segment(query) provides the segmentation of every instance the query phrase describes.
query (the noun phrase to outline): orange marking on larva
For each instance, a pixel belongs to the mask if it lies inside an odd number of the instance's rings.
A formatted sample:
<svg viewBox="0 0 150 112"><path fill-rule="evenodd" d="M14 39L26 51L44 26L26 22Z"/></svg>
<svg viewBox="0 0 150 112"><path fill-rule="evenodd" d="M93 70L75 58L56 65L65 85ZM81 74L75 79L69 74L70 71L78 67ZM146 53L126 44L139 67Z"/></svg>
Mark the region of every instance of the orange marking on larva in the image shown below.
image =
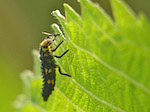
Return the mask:
<svg viewBox="0 0 150 112"><path fill-rule="evenodd" d="M45 73L47 76L48 71L47 67L46 69L45 67Z"/></svg>
<svg viewBox="0 0 150 112"><path fill-rule="evenodd" d="M52 83L51 82L48 78L48 84Z"/></svg>
<svg viewBox="0 0 150 112"><path fill-rule="evenodd" d="M44 57L49 56L48 54L44 54L43 58Z"/></svg>
<svg viewBox="0 0 150 112"><path fill-rule="evenodd" d="M51 73L52 71L52 69L50 69L49 68L48 73Z"/></svg>
<svg viewBox="0 0 150 112"><path fill-rule="evenodd" d="M51 84L54 84L54 80L51 80Z"/></svg>

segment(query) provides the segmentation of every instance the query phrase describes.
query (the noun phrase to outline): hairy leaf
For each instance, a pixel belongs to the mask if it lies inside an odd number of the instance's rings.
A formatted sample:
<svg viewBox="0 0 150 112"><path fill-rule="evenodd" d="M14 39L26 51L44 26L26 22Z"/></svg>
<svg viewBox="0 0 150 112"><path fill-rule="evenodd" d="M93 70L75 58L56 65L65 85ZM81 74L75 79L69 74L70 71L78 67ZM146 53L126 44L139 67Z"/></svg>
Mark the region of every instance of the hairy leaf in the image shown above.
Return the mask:
<svg viewBox="0 0 150 112"><path fill-rule="evenodd" d="M62 28L60 29L57 24L53 24L52 26L55 32L56 33L60 33L65 40L63 44L56 52L56 54L62 54L65 50L69 49L70 50L64 57L60 59L56 59L57 64L60 65L63 70L63 72L72 75L72 78L59 75L58 76L59 72L57 72L55 92L54 90L47 103L42 100L41 93L42 82L40 68L39 55L37 51L33 51L35 64L34 67L34 77L27 78L28 73L23 73L25 78L23 79L25 84L25 96L24 101L19 101L25 106L21 106L19 109L23 111L27 111L56 112L107 112L111 111L126 112L145 112L150 111L150 74L150 43L149 38L150 24L146 17L142 14L137 17L132 11L125 3L120 0L111 0L114 17L113 21L98 5L93 3L88 0L80 0L81 8L82 12L81 16L76 13L68 4L64 4L65 10L65 17L60 14L59 10L53 11L52 14L57 18L60 23ZM59 37L56 44L57 44L63 39ZM30 94L27 93L27 89L28 91Z"/></svg>

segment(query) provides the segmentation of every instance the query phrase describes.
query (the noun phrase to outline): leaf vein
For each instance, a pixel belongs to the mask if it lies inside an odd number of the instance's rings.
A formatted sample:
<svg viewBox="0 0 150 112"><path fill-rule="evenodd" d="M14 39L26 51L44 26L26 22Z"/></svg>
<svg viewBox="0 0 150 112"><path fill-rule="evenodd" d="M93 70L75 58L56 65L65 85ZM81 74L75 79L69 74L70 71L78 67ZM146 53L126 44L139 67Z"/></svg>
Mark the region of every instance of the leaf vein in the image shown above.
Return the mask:
<svg viewBox="0 0 150 112"><path fill-rule="evenodd" d="M102 64L109 69L115 72L116 73L130 82L134 85L141 89L142 90L149 95L150 95L150 90L143 85L133 79L123 72L115 68L108 64L98 57L93 53L90 52L85 49L78 46L74 43L73 43L71 39L70 38L70 42L71 42L73 46L82 51L88 54L98 61L98 62Z"/></svg>
<svg viewBox="0 0 150 112"><path fill-rule="evenodd" d="M114 106L113 104L109 103L106 101L101 99L92 93L84 87L73 78L72 77L72 82L73 82L77 85L84 91L92 97L98 101L108 106L109 107L110 107L120 112L127 112L123 110L118 107ZM65 71L66 72L60 64L59 67L60 65L64 72ZM59 63L58 61L57 63Z"/></svg>
<svg viewBox="0 0 150 112"><path fill-rule="evenodd" d="M80 112L86 112L83 110L78 106L71 101L61 90L57 87L56 88L67 101L78 110L82 111Z"/></svg>
<svg viewBox="0 0 150 112"><path fill-rule="evenodd" d="M92 97L98 101L116 110L120 112L126 112L124 110L120 109L120 108L113 105L114 104L109 103L104 100L101 99L89 91L80 84L74 79L71 80L78 85L78 86Z"/></svg>

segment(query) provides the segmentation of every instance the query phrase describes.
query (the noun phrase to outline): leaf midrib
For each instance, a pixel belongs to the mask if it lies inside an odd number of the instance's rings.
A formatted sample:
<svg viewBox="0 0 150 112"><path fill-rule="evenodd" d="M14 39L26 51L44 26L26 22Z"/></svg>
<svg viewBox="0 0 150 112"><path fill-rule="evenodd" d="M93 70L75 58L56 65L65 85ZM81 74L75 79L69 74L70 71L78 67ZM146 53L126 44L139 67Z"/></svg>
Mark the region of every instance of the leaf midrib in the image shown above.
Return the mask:
<svg viewBox="0 0 150 112"><path fill-rule="evenodd" d="M101 59L95 55L95 54L90 52L85 49L78 46L74 43L73 43L71 39L70 40L70 41L74 47L75 47L85 53L91 56L92 57L100 63L109 69L113 71L119 75L120 76L124 78L130 82L134 85L139 88L143 91L149 95L150 95L150 90L140 83L136 81L132 78L128 76L128 75L121 71L117 69L106 63ZM69 36L68 38L70 38Z"/></svg>
<svg viewBox="0 0 150 112"><path fill-rule="evenodd" d="M108 106L108 107L112 107L111 108L116 110L120 112L127 112L118 107L113 105L114 104L109 103L106 101L101 99L95 95L93 94L95 93L93 93L88 90L78 82L72 77L71 81L75 83L77 86L78 84L78 88L79 87L85 92L93 98L102 103ZM63 68L58 61L57 62L64 72L67 73ZM66 97L67 97L67 96L66 95ZM68 97L68 99L69 99L69 98Z"/></svg>

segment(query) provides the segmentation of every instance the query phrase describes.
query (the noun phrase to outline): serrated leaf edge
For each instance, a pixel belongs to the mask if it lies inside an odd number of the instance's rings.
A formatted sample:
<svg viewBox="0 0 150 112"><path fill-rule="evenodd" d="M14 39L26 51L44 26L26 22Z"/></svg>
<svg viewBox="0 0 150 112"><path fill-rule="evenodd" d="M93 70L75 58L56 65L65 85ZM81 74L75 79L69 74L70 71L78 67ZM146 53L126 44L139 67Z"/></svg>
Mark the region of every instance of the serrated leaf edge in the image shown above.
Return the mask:
<svg viewBox="0 0 150 112"><path fill-rule="evenodd" d="M134 85L139 88L143 91L149 95L150 95L150 90L140 83L136 81L132 78L128 76L128 75L123 72L122 72L119 70L104 62L103 60L96 56L96 54L92 53L91 53L85 49L78 46L74 43L72 41L69 35L67 34L68 37L73 46L82 51L86 53L95 59L100 63L109 69L113 71L119 75L120 76L124 78L130 82ZM55 12L55 15L57 19L58 19L61 24L62 24L62 23L59 17L60 13L60 11L58 15L57 16L58 9L56 13L55 11L52 12ZM61 17L63 16L62 14Z"/></svg>

